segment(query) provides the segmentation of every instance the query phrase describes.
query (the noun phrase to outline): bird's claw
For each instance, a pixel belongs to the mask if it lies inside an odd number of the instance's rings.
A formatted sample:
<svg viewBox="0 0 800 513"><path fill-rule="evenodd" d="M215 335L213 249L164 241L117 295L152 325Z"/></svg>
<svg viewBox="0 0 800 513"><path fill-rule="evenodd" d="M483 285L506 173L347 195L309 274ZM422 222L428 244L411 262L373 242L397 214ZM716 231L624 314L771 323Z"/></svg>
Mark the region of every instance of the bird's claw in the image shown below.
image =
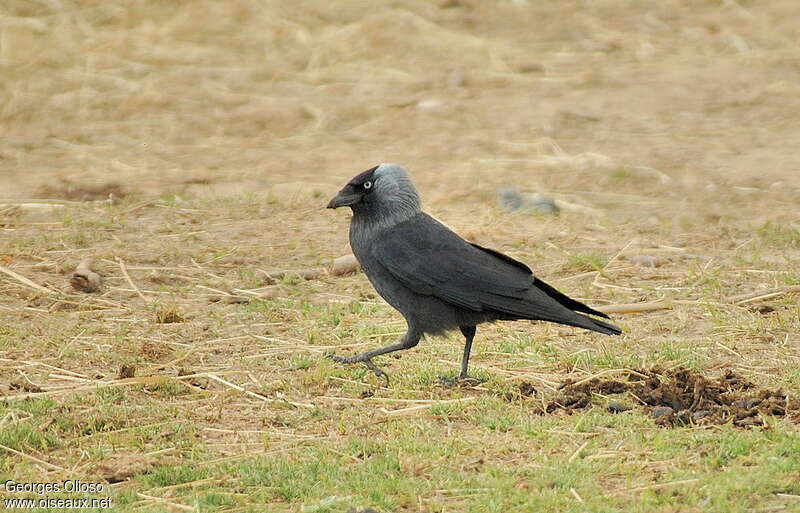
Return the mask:
<svg viewBox="0 0 800 513"><path fill-rule="evenodd" d="M364 364L371 370L373 371L378 378L383 378L388 386L389 382L389 376L383 371L373 363L371 359L366 359L368 360L364 360Z"/></svg>
<svg viewBox="0 0 800 513"><path fill-rule="evenodd" d="M477 386L487 381L486 379L472 377L468 375L464 376L459 375L453 378L445 376L441 376L438 380L440 384L446 387L451 388L458 386L468 387L473 386Z"/></svg>
<svg viewBox="0 0 800 513"><path fill-rule="evenodd" d="M348 364L363 362L365 366L373 372L377 377L385 380L388 386L389 380L389 376L382 370L373 363L371 359L364 359L357 356L351 357L343 357L330 353L325 355L327 357L337 363Z"/></svg>

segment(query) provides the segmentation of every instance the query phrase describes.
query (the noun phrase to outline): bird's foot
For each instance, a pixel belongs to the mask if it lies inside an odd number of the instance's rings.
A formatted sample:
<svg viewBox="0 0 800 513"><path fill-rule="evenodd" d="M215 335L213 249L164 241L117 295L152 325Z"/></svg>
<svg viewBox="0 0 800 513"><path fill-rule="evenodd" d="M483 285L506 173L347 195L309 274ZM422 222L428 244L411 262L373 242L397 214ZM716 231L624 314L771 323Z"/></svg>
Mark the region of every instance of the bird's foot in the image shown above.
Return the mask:
<svg viewBox="0 0 800 513"><path fill-rule="evenodd" d="M328 354L325 356L338 363L347 364L362 363L378 377L384 379L388 386L389 380L389 375L382 370L373 363L371 358L364 358L359 355L348 357L339 356L334 354Z"/></svg>
<svg viewBox="0 0 800 513"><path fill-rule="evenodd" d="M439 383L446 387L451 388L458 386L466 387L477 386L487 381L486 379L472 377L468 375L459 375L453 378L445 376L439 377Z"/></svg>
<svg viewBox="0 0 800 513"><path fill-rule="evenodd" d="M366 359L363 363L371 370L373 371L378 378L383 378L388 386L389 382L389 376L382 370L373 363L371 359Z"/></svg>

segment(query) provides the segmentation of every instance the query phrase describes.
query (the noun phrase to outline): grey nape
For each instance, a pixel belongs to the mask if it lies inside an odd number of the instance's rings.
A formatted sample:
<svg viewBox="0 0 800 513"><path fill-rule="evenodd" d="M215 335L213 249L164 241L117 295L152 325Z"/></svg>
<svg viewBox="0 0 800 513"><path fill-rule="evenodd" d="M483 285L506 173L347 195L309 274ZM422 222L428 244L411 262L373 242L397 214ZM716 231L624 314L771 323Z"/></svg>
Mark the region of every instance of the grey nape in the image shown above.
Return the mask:
<svg viewBox="0 0 800 513"><path fill-rule="evenodd" d="M608 318L605 314L567 296L536 277L526 265L499 252L467 242L437 220L422 211L420 198L408 172L398 165L383 163L355 176L328 204L328 208L351 207L353 214L350 229L350 244L367 277L380 295L404 316L409 330L400 342L350 357L329 355L335 361L348 364L362 362L377 375L388 380L388 375L373 363L373 357L416 346L423 335L436 335L459 328L466 339L458 380L469 380L468 368L471 349L477 325L498 320L541 320L578 327L609 335L621 334L619 327L585 314Z"/></svg>

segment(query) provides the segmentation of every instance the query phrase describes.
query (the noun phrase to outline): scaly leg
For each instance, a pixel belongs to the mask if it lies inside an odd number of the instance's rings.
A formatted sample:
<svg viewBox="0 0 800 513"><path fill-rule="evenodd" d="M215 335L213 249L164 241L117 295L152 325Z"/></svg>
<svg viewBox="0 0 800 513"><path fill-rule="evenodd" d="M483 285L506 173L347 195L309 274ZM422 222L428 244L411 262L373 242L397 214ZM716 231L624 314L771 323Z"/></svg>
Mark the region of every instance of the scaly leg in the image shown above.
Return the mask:
<svg viewBox="0 0 800 513"><path fill-rule="evenodd" d="M471 377L468 373L468 367L471 348L476 331L476 326L461 326L460 329L466 340L463 353L460 373L456 379L441 377L439 381L446 386L455 386L458 382L462 382L466 384L476 385L486 381L484 380Z"/></svg>
<svg viewBox="0 0 800 513"><path fill-rule="evenodd" d="M362 362L379 377L383 378L388 382L389 379L387 374L379 368L372 362L372 358L395 351L408 349L412 348L418 344L422 335L415 330L409 328L401 342L348 357L339 356L332 354L327 355L329 358L338 363L350 364Z"/></svg>

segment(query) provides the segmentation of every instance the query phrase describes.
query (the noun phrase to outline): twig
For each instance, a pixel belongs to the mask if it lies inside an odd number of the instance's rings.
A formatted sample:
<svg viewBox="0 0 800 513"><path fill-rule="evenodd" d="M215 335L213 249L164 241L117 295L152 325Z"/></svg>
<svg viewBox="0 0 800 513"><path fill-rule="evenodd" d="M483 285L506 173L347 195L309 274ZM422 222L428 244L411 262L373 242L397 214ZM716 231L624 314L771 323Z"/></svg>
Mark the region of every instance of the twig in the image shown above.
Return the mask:
<svg viewBox="0 0 800 513"><path fill-rule="evenodd" d="M46 288L42 286L37 284L25 277L3 266L0 266L0 272L1 272L9 276L34 289L47 294L54 294L55 291Z"/></svg>
<svg viewBox="0 0 800 513"><path fill-rule="evenodd" d="M220 479L216 477L211 477L192 481L184 482L176 484L153 489L151 490L156 490L160 492L169 491L187 487L195 487L200 485L214 482Z"/></svg>
<svg viewBox="0 0 800 513"><path fill-rule="evenodd" d="M21 202L19 203L0 203L0 208L7 207L15 207L33 209L57 209L64 208L65 205L61 204L41 203Z"/></svg>
<svg viewBox="0 0 800 513"><path fill-rule="evenodd" d="M233 295L229 293L222 290L217 289L197 284L196 287L211 291L219 295L226 296L231 296Z"/></svg>
<svg viewBox="0 0 800 513"><path fill-rule="evenodd" d="M472 396L463 398L445 401L440 401L435 403L416 406L390 411L380 407L380 411L385 414L389 418L395 418L412 414L427 410L435 406L449 404L453 404L469 402L478 398L475 396Z"/></svg>
<svg viewBox="0 0 800 513"><path fill-rule="evenodd" d="M145 301L147 301L147 299L142 293L139 288L135 285L128 273L124 262L121 258L117 257L117 262L124 277L129 284L139 296L139 297Z"/></svg>
<svg viewBox="0 0 800 513"><path fill-rule="evenodd" d="M182 504L173 502L168 500L164 498L147 495L140 492L136 492L137 496L150 501L154 501L161 502L170 507L173 507L185 511L189 511L193 512L196 511L195 508Z"/></svg>
<svg viewBox="0 0 800 513"><path fill-rule="evenodd" d="M312 280L317 279L326 274L327 271L323 268L310 268L312 269L292 270L280 270L266 271L259 269L267 278L271 282L277 282L287 277L291 277L295 276L305 280Z"/></svg>
<svg viewBox="0 0 800 513"><path fill-rule="evenodd" d="M568 463L572 463L579 455L582 450L585 449L589 442L588 440L587 440L576 449L573 453L568 459L567 461Z"/></svg>
<svg viewBox="0 0 800 513"><path fill-rule="evenodd" d="M115 214L120 216L129 214L138 210L142 208L147 207L157 202L153 200L149 200L142 202L132 206L127 209Z"/></svg>
<svg viewBox="0 0 800 513"><path fill-rule="evenodd" d="M304 440L312 440L329 438L327 436L319 435L307 435L291 433L286 433L278 431L268 430L236 430L208 427L204 427L203 430L221 433L238 434L242 434L246 433L251 434L266 434L281 437L287 437Z"/></svg>
<svg viewBox="0 0 800 513"><path fill-rule="evenodd" d="M111 388L138 385L159 384L167 381L174 380L180 381L180 379L168 376L148 376L144 377L129 378L120 380L106 381L84 386L72 387L64 388L42 392L35 392L3 396L3 401L11 401L50 396L75 392L79 392L95 390L106 388Z"/></svg>
<svg viewBox="0 0 800 513"><path fill-rule="evenodd" d="M599 311L608 314L615 314L638 313L654 311L673 308L669 301L655 301L657 302L624 304L616 304L600 306L595 309Z"/></svg>
<svg viewBox="0 0 800 513"><path fill-rule="evenodd" d="M592 375L573 383L570 383L570 386L577 386L590 381L596 378L606 375L610 374L625 373L634 375L643 378L648 378L648 376L633 370L629 369L608 369Z"/></svg>
<svg viewBox="0 0 800 513"><path fill-rule="evenodd" d="M157 365L150 368L149 371L155 371L162 370L166 368L174 365L184 360L196 352L194 350L190 350L185 353L177 358L163 364Z"/></svg>
<svg viewBox="0 0 800 513"><path fill-rule="evenodd" d="M613 263L635 242L635 239L632 239L620 250L610 259L608 261L599 271L598 275L595 278L595 282L599 276Z"/></svg>
<svg viewBox="0 0 800 513"><path fill-rule="evenodd" d="M308 408L314 408L314 405L306 403L297 403L283 399L284 400L279 400L268 398L262 395L253 392L233 383L227 381L212 373L202 373L202 375L240 392L268 403L284 403L291 404L292 406Z"/></svg>
<svg viewBox="0 0 800 513"><path fill-rule="evenodd" d="M743 357L739 353L730 348L718 341L716 341L716 345L717 345L732 354L740 358Z"/></svg>
<svg viewBox="0 0 800 513"><path fill-rule="evenodd" d="M108 431L98 431L80 436L80 438L90 438L95 436L116 434L133 430L145 430L166 425L191 422L189 419L175 419L170 421L148 424L141 424Z"/></svg>
<svg viewBox="0 0 800 513"><path fill-rule="evenodd" d="M591 271L580 273L579 274L562 278L557 278L551 280L561 282L569 280L577 279L595 275L600 273L596 270Z"/></svg>
<svg viewBox="0 0 800 513"><path fill-rule="evenodd" d="M327 446L323 446L325 449L333 453L350 459L357 463L363 463L363 460L355 456L341 452L337 450Z"/></svg>
<svg viewBox="0 0 800 513"><path fill-rule="evenodd" d="M170 447L168 448L162 449L150 452L144 454L144 456L149 457L155 456L156 455L163 454L175 451L177 447Z"/></svg>
<svg viewBox="0 0 800 513"><path fill-rule="evenodd" d="M11 359L1 358L0 357L0 361L14 362L32 366L42 366L46 367L50 369L56 370L82 378L90 378L86 375L82 374L62 368L58 367L42 362L26 360L22 360L16 361Z"/></svg>
<svg viewBox="0 0 800 513"><path fill-rule="evenodd" d="M59 470L57 471L68 472L65 468L55 465L35 457L6 446L1 444L0 443L0 448L18 456L25 458L37 463L45 466L53 470Z"/></svg>
<svg viewBox="0 0 800 513"><path fill-rule="evenodd" d="M274 450L261 452L250 452L217 458L215 459L198 462L196 466L201 468L244 459L260 457L262 458L268 456L285 452L303 447L305 448L304 441L300 441L295 445L293 445Z"/></svg>
<svg viewBox="0 0 800 513"><path fill-rule="evenodd" d="M786 294L795 293L800 293L800 286L794 285L796 286L790 286L772 289L765 291L754 292L730 297L725 300L727 303L731 303L741 305L766 299L772 298Z"/></svg>
<svg viewBox="0 0 800 513"><path fill-rule="evenodd" d="M698 477L697 478L689 479L656 484L638 487L627 489L616 490L615 493L633 493L648 490L664 488L666 487L693 483L699 481Z"/></svg>

